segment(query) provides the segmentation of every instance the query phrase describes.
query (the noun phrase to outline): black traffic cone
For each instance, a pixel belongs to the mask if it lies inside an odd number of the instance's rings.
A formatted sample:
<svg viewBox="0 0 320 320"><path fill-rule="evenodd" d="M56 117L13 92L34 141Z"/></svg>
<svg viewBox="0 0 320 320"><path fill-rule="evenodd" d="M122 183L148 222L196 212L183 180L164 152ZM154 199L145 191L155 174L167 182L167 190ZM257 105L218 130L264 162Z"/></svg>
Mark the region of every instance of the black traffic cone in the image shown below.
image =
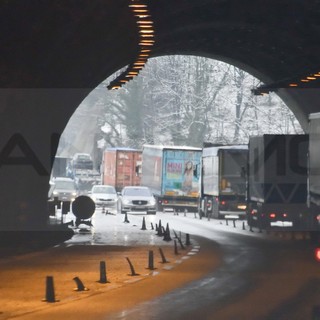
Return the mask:
<svg viewBox="0 0 320 320"><path fill-rule="evenodd" d="M125 212L125 216L124 223L130 223L130 221L129 221L127 216L127 212Z"/></svg>
<svg viewBox="0 0 320 320"><path fill-rule="evenodd" d="M149 250L148 263L148 267L147 269L152 270L156 269L154 267L154 255L152 250Z"/></svg>
<svg viewBox="0 0 320 320"><path fill-rule="evenodd" d="M142 226L141 230L148 230L146 228L145 217L143 217Z"/></svg>
<svg viewBox="0 0 320 320"><path fill-rule="evenodd" d="M105 261L100 261L100 280L97 282L102 283L109 283L108 279L107 281L106 269L106 265Z"/></svg>
<svg viewBox="0 0 320 320"><path fill-rule="evenodd" d="M127 256L126 259L127 260L130 267L131 272L131 276L137 276L140 275L136 273L134 268L129 258Z"/></svg>
<svg viewBox="0 0 320 320"><path fill-rule="evenodd" d="M188 246L191 245L190 238L190 236L187 232L186 236L186 240L185 244Z"/></svg>
<svg viewBox="0 0 320 320"><path fill-rule="evenodd" d="M167 263L170 261L167 261L164 254L162 249L160 247L159 250L162 260L161 263Z"/></svg>
<svg viewBox="0 0 320 320"><path fill-rule="evenodd" d="M164 231L164 236L163 240L166 241L171 241L172 239L170 235L169 225L167 222L165 233Z"/></svg>
<svg viewBox="0 0 320 320"><path fill-rule="evenodd" d="M77 288L74 288L74 291L88 291L88 290L84 285L81 280L77 277L74 277L73 279L75 282L77 286Z"/></svg>
<svg viewBox="0 0 320 320"><path fill-rule="evenodd" d="M175 255L176 255L180 254L178 253L177 242L178 241L174 240L174 251Z"/></svg>
<svg viewBox="0 0 320 320"><path fill-rule="evenodd" d="M162 225L161 224L161 220L159 220L158 229L157 235L159 236L163 236Z"/></svg>
<svg viewBox="0 0 320 320"><path fill-rule="evenodd" d="M178 237L178 240L180 244L181 249L184 250L185 248L182 242L180 237Z"/></svg>
<svg viewBox="0 0 320 320"><path fill-rule="evenodd" d="M53 278L52 276L47 276L46 279L46 292L45 297L42 301L51 303L59 301L60 300L56 300L55 297L54 285Z"/></svg>

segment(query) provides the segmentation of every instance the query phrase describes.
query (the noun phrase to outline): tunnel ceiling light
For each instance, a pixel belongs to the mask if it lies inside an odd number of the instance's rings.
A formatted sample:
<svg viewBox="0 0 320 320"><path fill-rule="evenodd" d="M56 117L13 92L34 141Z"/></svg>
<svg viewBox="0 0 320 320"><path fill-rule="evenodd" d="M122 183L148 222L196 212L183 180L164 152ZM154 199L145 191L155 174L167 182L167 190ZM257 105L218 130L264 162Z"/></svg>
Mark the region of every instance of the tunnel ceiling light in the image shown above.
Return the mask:
<svg viewBox="0 0 320 320"><path fill-rule="evenodd" d="M130 9L132 14L136 19L136 23L138 31L139 39L138 45L139 51L137 56L134 62L129 65L124 72L123 72L106 87L110 90L115 90L120 88L129 81L139 74L139 71L143 69L152 51L151 50L155 43L154 36L154 31L153 22L147 3L148 0L131 0L131 2L128 6Z"/></svg>
<svg viewBox="0 0 320 320"><path fill-rule="evenodd" d="M251 90L254 95L263 95L263 94L277 91L279 89L289 89L289 88L293 89L316 88L320 88L320 72L314 72L316 73L311 73L290 78L291 79L282 80L274 83L261 85L261 86L254 88Z"/></svg>

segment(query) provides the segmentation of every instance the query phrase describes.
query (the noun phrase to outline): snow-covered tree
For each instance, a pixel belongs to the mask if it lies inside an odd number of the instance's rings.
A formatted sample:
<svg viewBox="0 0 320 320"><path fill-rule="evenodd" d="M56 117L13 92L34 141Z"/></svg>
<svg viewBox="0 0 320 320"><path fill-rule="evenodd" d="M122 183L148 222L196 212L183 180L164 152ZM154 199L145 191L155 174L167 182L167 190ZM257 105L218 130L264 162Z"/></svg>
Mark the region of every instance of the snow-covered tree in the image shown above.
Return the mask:
<svg viewBox="0 0 320 320"><path fill-rule="evenodd" d="M158 144L202 146L204 141L208 141L216 143L247 143L250 135L260 135L266 133L303 133L301 127L293 114L278 96L273 93L266 96L253 96L251 89L259 85L260 81L245 72L233 66L216 60L194 56L180 56L176 55L154 58L150 59L140 74L119 90L108 91L105 87L114 76L108 79L88 96L85 103L92 106L85 110L100 110L99 119L100 130L99 141L104 140L104 146L121 146L141 148L144 143ZM78 125L85 131L85 127L82 123ZM95 108L99 104L100 108Z"/></svg>

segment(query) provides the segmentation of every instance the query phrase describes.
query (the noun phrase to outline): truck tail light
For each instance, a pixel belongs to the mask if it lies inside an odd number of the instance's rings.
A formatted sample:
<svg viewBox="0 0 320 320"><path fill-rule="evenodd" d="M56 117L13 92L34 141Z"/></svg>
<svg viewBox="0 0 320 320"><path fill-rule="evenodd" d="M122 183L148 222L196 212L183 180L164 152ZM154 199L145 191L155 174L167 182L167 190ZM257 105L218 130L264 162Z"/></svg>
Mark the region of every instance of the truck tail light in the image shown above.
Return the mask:
<svg viewBox="0 0 320 320"><path fill-rule="evenodd" d="M168 204L169 203L168 200L163 200L164 205L165 204Z"/></svg>
<svg viewBox="0 0 320 320"><path fill-rule="evenodd" d="M287 218L288 214L287 216L287 213L283 213L283 217L286 218Z"/></svg>
<svg viewBox="0 0 320 320"><path fill-rule="evenodd" d="M316 261L320 262L320 248L319 247L315 249L315 257Z"/></svg>
<svg viewBox="0 0 320 320"><path fill-rule="evenodd" d="M221 205L225 205L226 203L227 202L223 200L219 203L221 203Z"/></svg>
<svg viewBox="0 0 320 320"><path fill-rule="evenodd" d="M269 217L272 219L276 218L276 214L275 213L271 213L270 212Z"/></svg>

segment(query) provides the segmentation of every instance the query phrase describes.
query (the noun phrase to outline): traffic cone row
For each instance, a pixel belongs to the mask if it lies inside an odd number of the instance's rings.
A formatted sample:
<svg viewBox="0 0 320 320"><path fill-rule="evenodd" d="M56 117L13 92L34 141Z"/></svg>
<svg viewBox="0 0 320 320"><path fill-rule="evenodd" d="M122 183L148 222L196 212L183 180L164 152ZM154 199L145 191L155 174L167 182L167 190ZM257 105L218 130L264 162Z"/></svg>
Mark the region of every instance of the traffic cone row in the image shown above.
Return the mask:
<svg viewBox="0 0 320 320"><path fill-rule="evenodd" d="M46 284L45 297L42 301L50 303L58 302L59 300L56 299L55 294L54 285L54 281L53 276L46 276ZM106 267L105 261L100 261L100 279L97 281L102 284L111 283L107 280ZM73 291L88 291L89 289L85 287L85 286L78 276L73 278L77 286ZM148 265L147 269L154 270L156 269L154 265L154 254L152 250L149 250ZM130 276L137 276L140 275L136 272L132 263L127 256L126 259L129 265L131 273ZM161 263L167 263L169 262L165 257L162 249L160 247L159 250L162 259Z"/></svg>

